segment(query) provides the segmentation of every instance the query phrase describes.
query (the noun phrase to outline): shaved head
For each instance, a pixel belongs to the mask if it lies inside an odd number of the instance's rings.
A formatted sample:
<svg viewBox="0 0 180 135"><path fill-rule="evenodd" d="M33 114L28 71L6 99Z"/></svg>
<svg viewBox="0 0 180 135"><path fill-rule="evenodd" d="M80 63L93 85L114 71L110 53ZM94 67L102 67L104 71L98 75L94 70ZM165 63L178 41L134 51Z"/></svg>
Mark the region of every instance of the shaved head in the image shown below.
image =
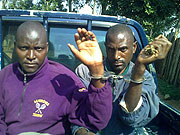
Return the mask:
<svg viewBox="0 0 180 135"><path fill-rule="evenodd" d="M108 29L106 36L106 42L110 42L113 41L111 40L115 38L117 39L121 39L125 37L123 36L129 37L127 38L133 42L134 42L134 36L131 29L126 25L124 24L119 24L115 25Z"/></svg>
<svg viewBox="0 0 180 135"><path fill-rule="evenodd" d="M33 22L29 21L27 22L25 22L20 25L17 30L16 37L16 41L19 40L21 40L23 37L23 35L26 35L30 37L31 38L35 38L40 35L40 39L41 38L43 42L47 42L47 38L46 31L44 27L41 23L37 22Z"/></svg>

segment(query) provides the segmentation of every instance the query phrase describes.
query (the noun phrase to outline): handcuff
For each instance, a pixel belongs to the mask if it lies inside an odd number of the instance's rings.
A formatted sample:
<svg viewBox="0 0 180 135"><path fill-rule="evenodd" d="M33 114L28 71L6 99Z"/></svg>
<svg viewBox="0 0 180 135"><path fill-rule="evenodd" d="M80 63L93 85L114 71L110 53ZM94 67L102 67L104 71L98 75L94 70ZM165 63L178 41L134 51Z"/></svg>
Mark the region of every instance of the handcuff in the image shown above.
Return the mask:
<svg viewBox="0 0 180 135"><path fill-rule="evenodd" d="M115 78L113 79L121 78L122 80L122 77L125 81L130 83L131 82L136 84L140 84L144 82L146 80L144 76L143 77L142 79L138 80L133 80L131 77L131 75L123 75L125 76L121 75L107 74L101 76L97 76L89 74L90 78L92 79L99 80L100 79L105 81L109 79L110 78Z"/></svg>

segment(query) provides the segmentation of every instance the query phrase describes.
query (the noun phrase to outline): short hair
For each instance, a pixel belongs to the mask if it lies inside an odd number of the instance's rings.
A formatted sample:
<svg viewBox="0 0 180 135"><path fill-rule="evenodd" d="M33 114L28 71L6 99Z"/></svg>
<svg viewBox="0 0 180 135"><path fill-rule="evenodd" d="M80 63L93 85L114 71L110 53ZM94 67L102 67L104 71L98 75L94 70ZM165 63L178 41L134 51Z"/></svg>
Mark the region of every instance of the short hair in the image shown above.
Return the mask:
<svg viewBox="0 0 180 135"><path fill-rule="evenodd" d="M16 38L17 41L19 34L21 35L24 31L25 33L29 31L34 30L38 32L44 36L46 37L46 41L47 39L47 35L46 31L44 27L40 22L31 21L27 21L23 23L18 27L17 31L15 39Z"/></svg>
<svg viewBox="0 0 180 135"><path fill-rule="evenodd" d="M120 33L124 33L130 36L128 37L132 39L131 40L135 41L133 40L135 40L132 30L125 24L117 24L109 28L106 34L106 43L107 41L108 40L110 35L118 35Z"/></svg>

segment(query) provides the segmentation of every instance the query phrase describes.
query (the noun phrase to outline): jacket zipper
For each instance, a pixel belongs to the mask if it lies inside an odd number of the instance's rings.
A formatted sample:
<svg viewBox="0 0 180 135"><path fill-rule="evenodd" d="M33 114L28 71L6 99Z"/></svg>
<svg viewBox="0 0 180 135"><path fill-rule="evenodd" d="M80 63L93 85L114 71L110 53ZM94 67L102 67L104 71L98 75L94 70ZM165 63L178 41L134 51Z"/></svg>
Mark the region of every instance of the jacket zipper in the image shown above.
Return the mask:
<svg viewBox="0 0 180 135"><path fill-rule="evenodd" d="M24 76L24 84L25 84L21 98L21 101L19 109L18 115L19 117L22 110L22 108L24 97L24 95L28 85L27 81L27 77L25 73Z"/></svg>

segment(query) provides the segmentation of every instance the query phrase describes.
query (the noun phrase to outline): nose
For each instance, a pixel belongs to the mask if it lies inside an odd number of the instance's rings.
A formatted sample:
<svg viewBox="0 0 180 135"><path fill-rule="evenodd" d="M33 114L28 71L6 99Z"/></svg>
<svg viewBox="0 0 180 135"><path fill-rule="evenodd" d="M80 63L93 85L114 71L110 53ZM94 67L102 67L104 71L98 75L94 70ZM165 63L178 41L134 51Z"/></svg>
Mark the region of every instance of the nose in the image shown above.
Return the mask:
<svg viewBox="0 0 180 135"><path fill-rule="evenodd" d="M33 60L35 59L35 54L34 50L30 49L32 50L29 50L27 55L27 59L32 61Z"/></svg>
<svg viewBox="0 0 180 135"><path fill-rule="evenodd" d="M116 49L114 56L115 60L119 60L117 59L121 58L121 53L117 50Z"/></svg>

